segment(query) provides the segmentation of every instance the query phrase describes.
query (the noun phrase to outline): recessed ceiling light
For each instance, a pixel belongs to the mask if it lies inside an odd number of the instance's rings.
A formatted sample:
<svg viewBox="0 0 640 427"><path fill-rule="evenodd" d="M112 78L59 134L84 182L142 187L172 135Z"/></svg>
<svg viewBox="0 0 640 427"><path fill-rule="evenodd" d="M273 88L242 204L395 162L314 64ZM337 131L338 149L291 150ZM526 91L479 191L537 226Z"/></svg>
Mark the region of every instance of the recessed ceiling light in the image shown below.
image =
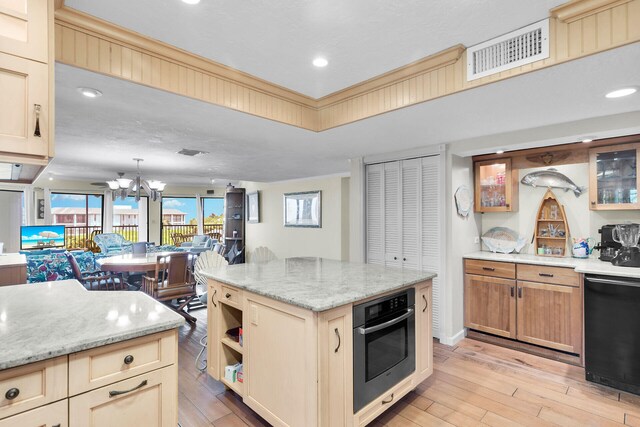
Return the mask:
<svg viewBox="0 0 640 427"><path fill-rule="evenodd" d="M190 5L194 5L199 3L201 1L199 0L181 0L185 3Z"/></svg>
<svg viewBox="0 0 640 427"><path fill-rule="evenodd" d="M91 98L96 98L102 96L102 92L96 89L83 87L79 87L78 90L80 93L86 97Z"/></svg>
<svg viewBox="0 0 640 427"><path fill-rule="evenodd" d="M504 152L504 150L500 150L496 151L496 154L503 154Z"/></svg>
<svg viewBox="0 0 640 427"><path fill-rule="evenodd" d="M328 60L325 58L321 57L318 57L313 60L313 64L314 66L319 68L326 67L328 64Z"/></svg>
<svg viewBox="0 0 640 427"><path fill-rule="evenodd" d="M627 87L629 88L624 88L612 91L606 94L606 98L618 98L627 96L632 94L636 92L638 88L631 87Z"/></svg>

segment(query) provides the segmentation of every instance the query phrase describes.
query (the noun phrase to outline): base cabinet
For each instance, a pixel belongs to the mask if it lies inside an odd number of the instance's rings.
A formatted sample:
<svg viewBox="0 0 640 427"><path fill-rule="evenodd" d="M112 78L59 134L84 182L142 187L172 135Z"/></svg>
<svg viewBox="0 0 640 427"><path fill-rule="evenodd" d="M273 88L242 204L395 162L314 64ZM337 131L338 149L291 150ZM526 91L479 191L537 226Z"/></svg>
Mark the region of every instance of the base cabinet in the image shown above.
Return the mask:
<svg viewBox="0 0 640 427"><path fill-rule="evenodd" d="M76 396L69 399L70 426L96 427L121 426L170 427L176 426L177 410L177 380L174 367L166 367Z"/></svg>
<svg viewBox="0 0 640 427"><path fill-rule="evenodd" d="M433 344L432 321L432 287L431 282L426 286L417 287L416 300L416 344L417 352L416 369L417 375L416 382L419 383L428 378L433 372Z"/></svg>
<svg viewBox="0 0 640 427"><path fill-rule="evenodd" d="M582 354L582 289L579 274L569 268L549 267L538 265L488 262L473 260L465 260L465 326L471 329L552 349L575 354ZM509 271L513 279L494 277L490 274L499 271ZM468 274L472 271L476 273L484 271L486 275ZM496 264L505 264L505 268L496 267Z"/></svg>

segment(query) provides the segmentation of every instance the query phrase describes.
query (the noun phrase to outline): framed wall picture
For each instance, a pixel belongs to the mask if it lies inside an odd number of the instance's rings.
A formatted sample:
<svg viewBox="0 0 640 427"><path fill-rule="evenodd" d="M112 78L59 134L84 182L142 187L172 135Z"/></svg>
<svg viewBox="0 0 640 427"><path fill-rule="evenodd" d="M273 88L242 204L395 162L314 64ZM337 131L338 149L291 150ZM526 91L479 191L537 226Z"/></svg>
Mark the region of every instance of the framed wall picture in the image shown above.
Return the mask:
<svg viewBox="0 0 640 427"><path fill-rule="evenodd" d="M260 223L259 202L259 191L254 191L256 192L247 193L247 210L246 217L248 223Z"/></svg>
<svg viewBox="0 0 640 427"><path fill-rule="evenodd" d="M298 227L321 228L321 191L316 191L293 193L284 193L284 227Z"/></svg>

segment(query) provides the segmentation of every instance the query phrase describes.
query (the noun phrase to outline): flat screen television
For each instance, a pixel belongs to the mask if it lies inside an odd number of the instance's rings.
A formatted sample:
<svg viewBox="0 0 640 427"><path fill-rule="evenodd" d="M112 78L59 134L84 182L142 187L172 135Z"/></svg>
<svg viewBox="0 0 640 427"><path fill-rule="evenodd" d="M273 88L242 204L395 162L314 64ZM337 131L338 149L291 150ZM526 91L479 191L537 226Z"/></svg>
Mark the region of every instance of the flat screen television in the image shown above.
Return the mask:
<svg viewBox="0 0 640 427"><path fill-rule="evenodd" d="M52 226L21 226L21 250L56 248L65 247L65 225L54 225Z"/></svg>

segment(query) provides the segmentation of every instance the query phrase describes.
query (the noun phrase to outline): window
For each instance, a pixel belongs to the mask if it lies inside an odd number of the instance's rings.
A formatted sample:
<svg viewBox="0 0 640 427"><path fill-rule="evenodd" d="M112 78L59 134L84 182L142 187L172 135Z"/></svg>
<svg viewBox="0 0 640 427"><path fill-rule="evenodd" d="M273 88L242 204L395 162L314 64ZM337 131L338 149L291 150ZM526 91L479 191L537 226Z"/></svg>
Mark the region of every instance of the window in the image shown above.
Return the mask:
<svg viewBox="0 0 640 427"><path fill-rule="evenodd" d="M143 241L147 241L148 217L147 213L148 199L146 196L142 196L139 202L136 202L135 197L129 196L123 200L119 198L113 202L113 220L112 224L113 232L120 234L127 240L134 242Z"/></svg>
<svg viewBox="0 0 640 427"><path fill-rule="evenodd" d="M202 198L203 208L203 218L204 232L221 241L224 219L224 198Z"/></svg>
<svg viewBox="0 0 640 427"><path fill-rule="evenodd" d="M86 243L96 232L102 232L103 214L103 195L83 194L51 193L51 209L52 225L65 225L66 244L69 249L86 248Z"/></svg>
<svg viewBox="0 0 640 427"><path fill-rule="evenodd" d="M178 244L190 239L193 235L197 234L197 205L195 197L163 197L161 201L161 215L162 219L161 232L161 244Z"/></svg>

